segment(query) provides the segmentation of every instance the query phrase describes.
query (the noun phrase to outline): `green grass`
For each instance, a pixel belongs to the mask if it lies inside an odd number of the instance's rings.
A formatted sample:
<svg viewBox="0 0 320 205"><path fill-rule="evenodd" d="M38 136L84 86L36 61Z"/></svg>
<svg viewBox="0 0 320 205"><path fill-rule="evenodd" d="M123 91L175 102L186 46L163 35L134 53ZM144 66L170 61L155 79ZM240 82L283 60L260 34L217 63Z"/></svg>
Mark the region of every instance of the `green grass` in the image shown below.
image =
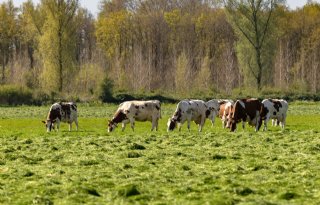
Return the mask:
<svg viewBox="0 0 320 205"><path fill-rule="evenodd" d="M203 132L199 134L194 123L191 132L186 131L186 125L183 126L183 131L166 132L166 121L175 109L175 105L164 105L159 132L150 132L151 123L137 123L135 132L131 131L129 125L123 133L118 129L112 134L106 132L107 115L111 117L116 108L116 105L92 106L79 104L79 131L68 132L68 124L62 124L59 132L46 133L44 125L40 122L46 117L49 107L4 107L0 109L0 204L172 204L320 204L320 130L319 103L310 103L297 102L290 103L286 131L281 131L279 127L269 127L269 131L255 133L253 128L247 126L245 130L240 129L235 134L221 128L221 122L218 118L214 127L207 121Z"/></svg>

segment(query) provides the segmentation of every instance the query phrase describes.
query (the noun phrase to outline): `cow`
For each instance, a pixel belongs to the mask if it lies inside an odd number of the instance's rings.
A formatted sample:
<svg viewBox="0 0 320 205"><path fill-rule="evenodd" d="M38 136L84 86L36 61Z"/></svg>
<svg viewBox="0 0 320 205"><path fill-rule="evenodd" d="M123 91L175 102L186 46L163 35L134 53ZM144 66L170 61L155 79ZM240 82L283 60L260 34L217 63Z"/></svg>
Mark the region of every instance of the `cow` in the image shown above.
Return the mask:
<svg viewBox="0 0 320 205"><path fill-rule="evenodd" d="M126 126L126 124L130 123L132 129L134 132L135 121L142 121L140 122L148 121L152 122L152 126L151 131L155 130L154 129L158 130L158 122L161 117L161 104L159 100L140 101L134 100L136 101L126 101L120 104L112 119L108 121L108 132L112 132L117 126L118 123L122 123L122 131L124 131Z"/></svg>
<svg viewBox="0 0 320 205"><path fill-rule="evenodd" d="M214 125L215 120L216 116L218 116L220 108L220 105L218 100L212 99L205 103L207 107L206 116L207 118L211 120L212 126Z"/></svg>
<svg viewBox="0 0 320 205"><path fill-rule="evenodd" d="M232 110L232 114L229 118L229 123L228 128L230 128L230 131L234 132L236 129L236 124L242 121L243 122L242 125L244 129L245 122L248 122L250 126L255 126L255 131L257 131L260 129L262 122L261 115L263 111L263 106L261 102L257 99L241 99L243 100L238 100L236 101Z"/></svg>
<svg viewBox="0 0 320 205"><path fill-rule="evenodd" d="M178 126L179 131L181 131L181 127L185 121L187 121L187 125L189 132L190 130L190 122L193 121L200 126L199 127L198 129L200 133L201 132L205 122L206 118L210 116L210 111L208 107L204 101L200 100L183 100L178 103L175 111L172 117L168 119L167 126L167 131L172 131Z"/></svg>
<svg viewBox="0 0 320 205"><path fill-rule="evenodd" d="M232 114L232 110L234 102L231 100L221 100L219 101L218 101L220 106L219 109L219 118L221 119L222 123L222 127L225 128L229 126L228 124L228 120L229 118Z"/></svg>
<svg viewBox="0 0 320 205"><path fill-rule="evenodd" d="M78 127L77 106L75 103L71 102L60 102L58 103L54 103L50 108L46 121L41 121L45 124L47 131L48 132L49 132L53 129L55 129L55 123L58 131L60 126L60 122L65 122L69 124L69 131L71 131L73 121L76 125L76 130L78 130Z"/></svg>
<svg viewBox="0 0 320 205"><path fill-rule="evenodd" d="M286 101L282 99L265 99L262 101L263 107L262 119L264 123L264 129L262 130L266 131L267 129L267 124L270 119L272 119L272 125L275 125L280 124L282 129L284 129L285 128L288 105L287 101Z"/></svg>

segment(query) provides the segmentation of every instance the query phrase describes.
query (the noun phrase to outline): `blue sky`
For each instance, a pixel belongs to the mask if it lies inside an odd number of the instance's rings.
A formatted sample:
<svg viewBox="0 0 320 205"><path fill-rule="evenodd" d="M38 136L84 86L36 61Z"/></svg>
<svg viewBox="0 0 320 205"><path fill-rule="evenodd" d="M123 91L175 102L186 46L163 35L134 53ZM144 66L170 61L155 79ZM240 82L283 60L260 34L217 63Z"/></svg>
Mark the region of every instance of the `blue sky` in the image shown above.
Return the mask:
<svg viewBox="0 0 320 205"><path fill-rule="evenodd" d="M100 0L80 0L80 2L81 6L86 8L96 17L99 10L99 8L98 10ZM291 9L296 9L297 7L301 7L308 1L306 0L287 0L287 3ZM14 4L14 5L19 6L24 2L27 0L13 0ZM40 2L40 0L34 0L32 1L36 4ZM8 1L6 0L0 0L0 3ZM317 2L320 2L320 0L317 0Z"/></svg>

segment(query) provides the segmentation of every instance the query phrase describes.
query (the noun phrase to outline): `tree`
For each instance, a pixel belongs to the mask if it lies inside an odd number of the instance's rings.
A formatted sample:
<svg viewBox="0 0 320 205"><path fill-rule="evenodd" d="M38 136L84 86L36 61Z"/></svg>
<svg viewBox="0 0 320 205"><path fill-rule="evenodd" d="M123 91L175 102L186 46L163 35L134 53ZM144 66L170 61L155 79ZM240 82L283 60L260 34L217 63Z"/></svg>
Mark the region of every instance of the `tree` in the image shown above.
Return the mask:
<svg viewBox="0 0 320 205"><path fill-rule="evenodd" d="M13 6L12 0L11 0L6 3L2 3L0 6L0 50L1 60L0 64L2 65L2 72L1 83L4 84L5 82L5 69L7 64L8 64L10 56L13 50L13 46L14 40L17 34L17 28L16 13L17 9Z"/></svg>
<svg viewBox="0 0 320 205"><path fill-rule="evenodd" d="M26 44L28 57L30 62L30 68L31 70L34 66L34 52L37 48L38 39L42 33L42 28L45 20L45 16L43 10L41 10L41 7L35 7L32 1L30 0L29 0L23 4L21 13L19 17L20 29L20 39L23 44Z"/></svg>
<svg viewBox="0 0 320 205"><path fill-rule="evenodd" d="M77 38L76 31L76 24L74 20L79 5L78 0L43 0L42 3L47 12L47 15L39 45L39 52L43 59L44 66L45 68L43 73L44 87L50 90L58 90L60 93L67 84L68 83L63 80L72 75L72 69L75 65L76 51L76 44L75 39Z"/></svg>
<svg viewBox="0 0 320 205"><path fill-rule="evenodd" d="M270 30L271 23L272 19L272 15L275 8L279 1L275 0L224 0L225 6L227 10L233 26L237 30L240 41L246 40L245 44L249 44L249 46L245 45L241 47L247 49L253 48L252 49L254 56L245 56L250 58L248 59L239 58L242 64L246 64L254 78L257 85L259 91L262 85L262 78L263 74L268 67L268 61L271 61L266 57L268 48L267 43L272 37ZM246 50L242 50L243 54L245 55Z"/></svg>

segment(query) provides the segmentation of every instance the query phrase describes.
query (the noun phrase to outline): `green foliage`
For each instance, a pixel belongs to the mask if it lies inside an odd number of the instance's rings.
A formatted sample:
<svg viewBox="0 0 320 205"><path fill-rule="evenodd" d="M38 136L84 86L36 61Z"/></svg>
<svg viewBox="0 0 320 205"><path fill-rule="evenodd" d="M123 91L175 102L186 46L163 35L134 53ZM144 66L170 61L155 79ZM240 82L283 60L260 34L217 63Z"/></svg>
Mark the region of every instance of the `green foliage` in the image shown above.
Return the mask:
<svg viewBox="0 0 320 205"><path fill-rule="evenodd" d="M85 64L81 66L80 70L77 75L75 81L76 81L74 85L75 89L75 93L83 100L90 101L96 100L101 92L101 86L103 87L105 82L104 80L105 72L99 65L95 64ZM110 91L111 93L112 91L112 87Z"/></svg>
<svg viewBox="0 0 320 205"><path fill-rule="evenodd" d="M100 92L99 99L103 102L113 102L114 100L113 95L112 97L113 86L113 82L109 79L111 78L106 77L105 78L101 86L101 90Z"/></svg>
<svg viewBox="0 0 320 205"><path fill-rule="evenodd" d="M39 54L43 58L44 70L42 73L41 78L42 87L47 91L57 91L61 92L63 88L64 88L71 84L66 80L73 76L75 64L75 54L76 45L75 41L76 37L76 33L75 33L77 24L74 20L76 11L78 8L78 0L66 1L53 1L47 0L43 2L44 6L48 12L46 18L43 29L43 33L39 40Z"/></svg>
<svg viewBox="0 0 320 205"><path fill-rule="evenodd" d="M21 87L19 87L11 85L2 85L4 86L0 86L0 105L15 105L28 104L32 104L33 102L33 98L31 90Z"/></svg>
<svg viewBox="0 0 320 205"><path fill-rule="evenodd" d="M96 34L97 40L100 45L106 52L106 56L110 58L115 57L113 56L117 55L121 56L121 53L118 53L119 44L121 47L125 37L124 35L127 31L130 25L130 15L127 11L123 10L119 11L110 13L106 16L102 15L98 17L98 19L96 23Z"/></svg>

